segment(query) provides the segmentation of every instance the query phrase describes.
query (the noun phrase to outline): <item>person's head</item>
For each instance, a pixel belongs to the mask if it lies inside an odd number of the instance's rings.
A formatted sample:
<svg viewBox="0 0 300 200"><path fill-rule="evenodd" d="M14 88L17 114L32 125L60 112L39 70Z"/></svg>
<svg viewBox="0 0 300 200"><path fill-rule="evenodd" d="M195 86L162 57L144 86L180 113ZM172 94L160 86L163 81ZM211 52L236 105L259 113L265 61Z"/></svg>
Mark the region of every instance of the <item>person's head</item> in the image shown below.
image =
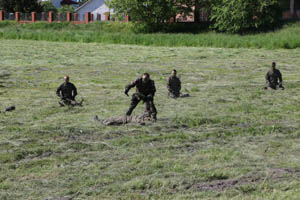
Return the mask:
<svg viewBox="0 0 300 200"><path fill-rule="evenodd" d="M148 73L144 73L142 76L142 80L145 84L146 83L150 80L150 75Z"/></svg>
<svg viewBox="0 0 300 200"><path fill-rule="evenodd" d="M68 83L70 78L69 77L68 75L64 75L64 82L67 83Z"/></svg>
<svg viewBox="0 0 300 200"><path fill-rule="evenodd" d="M173 69L171 74L172 76L176 76L177 75L177 71L174 69Z"/></svg>
<svg viewBox="0 0 300 200"><path fill-rule="evenodd" d="M272 62L271 70L272 69L273 71L276 67L276 62Z"/></svg>

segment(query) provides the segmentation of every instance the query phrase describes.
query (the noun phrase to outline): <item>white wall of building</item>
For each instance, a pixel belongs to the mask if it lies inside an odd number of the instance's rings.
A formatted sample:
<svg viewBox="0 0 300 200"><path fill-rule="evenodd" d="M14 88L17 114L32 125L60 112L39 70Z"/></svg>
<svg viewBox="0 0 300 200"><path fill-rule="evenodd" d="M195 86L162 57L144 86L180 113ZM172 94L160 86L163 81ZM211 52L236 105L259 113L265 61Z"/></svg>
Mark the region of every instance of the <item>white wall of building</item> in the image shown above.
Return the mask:
<svg viewBox="0 0 300 200"><path fill-rule="evenodd" d="M61 1L62 0L52 0L53 6L57 8L61 8L61 3L60 5Z"/></svg>
<svg viewBox="0 0 300 200"><path fill-rule="evenodd" d="M94 15L94 19L97 19L97 14L101 14L101 20L104 21L105 19L105 13L108 12L112 13L112 9L109 9L105 4L105 0L90 0L90 1L76 11L78 14L80 22L81 20L82 22L85 18L85 13L88 12L92 13Z"/></svg>

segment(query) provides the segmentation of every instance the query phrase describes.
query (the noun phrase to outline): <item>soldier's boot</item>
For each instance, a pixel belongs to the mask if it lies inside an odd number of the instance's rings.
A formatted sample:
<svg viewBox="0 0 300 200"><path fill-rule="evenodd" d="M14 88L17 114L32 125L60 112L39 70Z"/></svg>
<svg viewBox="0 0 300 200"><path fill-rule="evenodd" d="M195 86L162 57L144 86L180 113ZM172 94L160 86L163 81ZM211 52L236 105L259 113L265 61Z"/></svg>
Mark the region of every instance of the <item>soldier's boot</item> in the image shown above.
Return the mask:
<svg viewBox="0 0 300 200"><path fill-rule="evenodd" d="M157 120L157 113L152 113L152 118L154 121L155 123Z"/></svg>
<svg viewBox="0 0 300 200"><path fill-rule="evenodd" d="M151 116L154 121L158 120L157 119L157 110L155 106L153 101L149 102L150 106Z"/></svg>

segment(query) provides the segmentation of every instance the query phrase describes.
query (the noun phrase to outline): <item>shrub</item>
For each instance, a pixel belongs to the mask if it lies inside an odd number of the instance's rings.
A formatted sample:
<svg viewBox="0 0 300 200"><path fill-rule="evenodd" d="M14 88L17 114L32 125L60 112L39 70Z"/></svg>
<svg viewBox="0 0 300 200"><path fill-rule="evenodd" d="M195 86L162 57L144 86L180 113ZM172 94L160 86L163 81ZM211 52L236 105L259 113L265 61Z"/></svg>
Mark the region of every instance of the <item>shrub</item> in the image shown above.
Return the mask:
<svg viewBox="0 0 300 200"><path fill-rule="evenodd" d="M282 12L280 5L279 0L217 0L213 2L211 14L211 20L215 23L211 26L218 31L222 32L235 33L241 33L259 31L263 31L272 30L280 24Z"/></svg>

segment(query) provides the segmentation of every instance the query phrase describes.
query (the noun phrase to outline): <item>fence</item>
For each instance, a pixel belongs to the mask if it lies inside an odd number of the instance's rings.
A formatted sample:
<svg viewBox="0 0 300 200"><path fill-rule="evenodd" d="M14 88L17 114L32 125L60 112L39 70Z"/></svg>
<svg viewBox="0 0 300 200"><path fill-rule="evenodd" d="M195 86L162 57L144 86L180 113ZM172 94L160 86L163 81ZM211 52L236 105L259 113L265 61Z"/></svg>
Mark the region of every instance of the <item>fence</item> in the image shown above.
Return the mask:
<svg viewBox="0 0 300 200"><path fill-rule="evenodd" d="M13 20L20 23L32 23L40 21L44 21L49 23L56 22L71 22L76 24L85 23L89 23L95 21L101 21L101 14L99 13L95 15L89 12L85 13L85 15L84 16L80 18L78 14L69 12L65 13L56 13L52 12L46 13L45 12L39 13L34 12L28 13L18 13L20 12L11 13L5 12L0 10L0 21L9 20ZM110 16L107 12L105 15L105 21L109 21L111 20ZM125 22L129 22L130 21L130 17L129 16L125 16L123 21ZM80 20L81 18L85 20Z"/></svg>

